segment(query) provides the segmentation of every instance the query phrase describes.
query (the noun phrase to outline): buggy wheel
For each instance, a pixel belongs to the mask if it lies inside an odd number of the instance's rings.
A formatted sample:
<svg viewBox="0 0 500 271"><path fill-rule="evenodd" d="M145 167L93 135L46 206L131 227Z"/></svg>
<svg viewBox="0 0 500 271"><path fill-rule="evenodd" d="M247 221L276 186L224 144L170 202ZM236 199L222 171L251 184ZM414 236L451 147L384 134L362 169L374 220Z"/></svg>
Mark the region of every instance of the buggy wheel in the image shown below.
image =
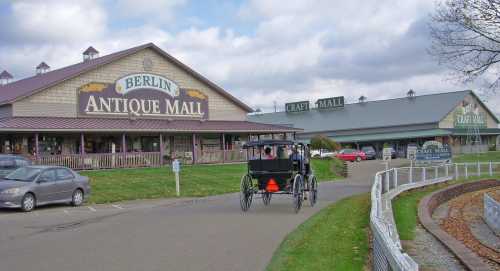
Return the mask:
<svg viewBox="0 0 500 271"><path fill-rule="evenodd" d="M309 183L309 197L310 205L313 206L316 204L317 200L318 188L317 181L315 176L311 176L311 179Z"/></svg>
<svg viewBox="0 0 500 271"><path fill-rule="evenodd" d="M295 213L298 213L301 208L302 204L303 196L303 183L302 176L298 174L297 174L294 179L293 188L293 201L294 209Z"/></svg>
<svg viewBox="0 0 500 271"><path fill-rule="evenodd" d="M272 194L273 193L268 192L264 192L262 195L262 199L265 206L269 205L271 200Z"/></svg>
<svg viewBox="0 0 500 271"><path fill-rule="evenodd" d="M242 211L246 212L250 207L252 202L253 194L252 178L248 175L244 175L241 180L240 187L240 204Z"/></svg>

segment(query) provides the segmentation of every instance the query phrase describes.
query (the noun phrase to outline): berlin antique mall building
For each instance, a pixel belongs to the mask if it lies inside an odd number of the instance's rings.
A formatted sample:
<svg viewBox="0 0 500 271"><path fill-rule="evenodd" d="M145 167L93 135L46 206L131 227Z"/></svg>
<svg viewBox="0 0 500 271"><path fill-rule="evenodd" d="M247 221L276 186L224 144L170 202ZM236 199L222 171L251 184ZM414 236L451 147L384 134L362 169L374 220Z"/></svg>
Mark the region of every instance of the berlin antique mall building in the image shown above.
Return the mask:
<svg viewBox="0 0 500 271"><path fill-rule="evenodd" d="M344 104L344 96L317 100L314 108L310 108L310 101L305 101L286 104L284 112L280 112L249 115L248 120L262 123L280 125L304 129L296 134L297 140L308 142L314 135L325 135L344 145L348 145L352 147L373 146L380 154L385 143L391 145L398 153L398 157L405 157L408 144L422 145L425 141L434 140L450 145L453 154L479 150L484 151L492 149L500 150L500 138L499 119L477 96L474 92L470 90L417 96L411 89L404 97L385 100L366 101L366 97L362 96L357 103Z"/></svg>
<svg viewBox="0 0 500 271"><path fill-rule="evenodd" d="M12 77L6 70L0 76L0 152L19 154L29 156L43 164L59 164L78 169L146 166L167 163L174 157L190 163L204 163L246 160L245 153L239 148L252 136L273 134L277 138L290 137L301 129L246 121L247 113L252 112L251 108L218 86L151 43L99 57L96 49L89 47L83 54L83 62L52 71L44 61L36 67L36 75L12 82Z"/></svg>

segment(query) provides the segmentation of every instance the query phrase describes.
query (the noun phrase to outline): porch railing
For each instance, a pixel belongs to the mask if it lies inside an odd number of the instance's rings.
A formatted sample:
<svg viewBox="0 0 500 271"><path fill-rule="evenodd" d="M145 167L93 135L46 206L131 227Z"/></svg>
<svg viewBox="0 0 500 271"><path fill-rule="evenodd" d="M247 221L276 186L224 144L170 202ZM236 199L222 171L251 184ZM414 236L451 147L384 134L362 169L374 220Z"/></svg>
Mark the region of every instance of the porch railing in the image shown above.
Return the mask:
<svg viewBox="0 0 500 271"><path fill-rule="evenodd" d="M247 156L246 151L242 150L224 150L226 151L220 150L203 151L197 150L197 163L209 163L238 162L242 162L247 160Z"/></svg>
<svg viewBox="0 0 500 271"><path fill-rule="evenodd" d="M150 167L156 167L161 166L162 160L159 152L132 152L128 153L98 153L79 155L81 154L47 155L43 155L33 158L35 164L43 165L64 166L77 170L98 169L125 168ZM246 151L234 150L216 150L214 151L197 151L196 162L201 164L231 162L242 162L247 160ZM192 158L178 156L182 164L191 164ZM167 163L172 162L164 158L163 163Z"/></svg>
<svg viewBox="0 0 500 271"><path fill-rule="evenodd" d="M76 170L95 169L123 168L144 167L151 167L160 166L161 161L160 156L160 152L141 152L139 153L106 153L86 154L82 155L78 154L58 155L43 155L35 158L35 163L42 165L52 165L65 166Z"/></svg>

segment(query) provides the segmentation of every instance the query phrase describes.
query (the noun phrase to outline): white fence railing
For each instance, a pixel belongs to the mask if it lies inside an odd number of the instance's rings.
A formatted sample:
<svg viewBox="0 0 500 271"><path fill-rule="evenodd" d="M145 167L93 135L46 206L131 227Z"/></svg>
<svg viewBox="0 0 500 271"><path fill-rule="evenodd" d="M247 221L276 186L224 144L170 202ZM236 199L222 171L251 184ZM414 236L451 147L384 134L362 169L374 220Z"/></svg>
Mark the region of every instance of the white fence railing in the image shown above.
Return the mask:
<svg viewBox="0 0 500 271"><path fill-rule="evenodd" d="M394 270L418 270L418 264L407 254L403 251L394 220L392 209L391 200L399 194L407 190L454 179L465 179L477 176L483 176L485 177L500 174L500 162L479 162L477 163L463 163L445 164L433 166L409 167L393 168L378 172L374 175L374 181L371 191L371 200L372 206L370 216L370 226L372 231L373 245L373 270L379 271Z"/></svg>

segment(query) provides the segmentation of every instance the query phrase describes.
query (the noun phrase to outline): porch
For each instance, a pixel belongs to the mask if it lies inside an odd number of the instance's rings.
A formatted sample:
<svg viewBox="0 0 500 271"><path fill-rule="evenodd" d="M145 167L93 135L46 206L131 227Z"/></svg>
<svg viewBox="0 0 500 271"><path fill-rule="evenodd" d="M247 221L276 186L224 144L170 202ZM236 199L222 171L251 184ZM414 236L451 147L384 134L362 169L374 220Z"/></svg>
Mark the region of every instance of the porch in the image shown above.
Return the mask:
<svg viewBox="0 0 500 271"><path fill-rule="evenodd" d="M77 170L149 167L158 167L169 164L175 159L179 159L182 164L199 164L243 162L247 160L247 152L242 149L243 144L249 140L254 140L261 138L289 139L294 137L293 133L260 134L238 133L195 133L191 134L171 133L87 133L37 133L33 134L25 133L0 134L0 152L22 155L32 159L36 164L65 166Z"/></svg>

